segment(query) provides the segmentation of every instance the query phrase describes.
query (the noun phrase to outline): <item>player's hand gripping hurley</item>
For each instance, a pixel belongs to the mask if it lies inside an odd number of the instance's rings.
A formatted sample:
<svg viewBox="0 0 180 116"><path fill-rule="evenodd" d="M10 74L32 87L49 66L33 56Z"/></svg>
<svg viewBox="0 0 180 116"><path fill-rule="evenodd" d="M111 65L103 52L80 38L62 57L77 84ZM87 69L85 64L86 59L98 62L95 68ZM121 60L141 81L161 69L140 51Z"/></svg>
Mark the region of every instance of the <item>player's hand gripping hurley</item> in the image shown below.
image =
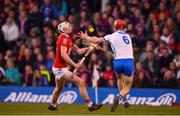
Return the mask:
<svg viewBox="0 0 180 116"><path fill-rule="evenodd" d="M115 56L111 51L107 51L96 44L91 43L85 40L83 40L83 44L85 45L92 46L98 50L100 50L108 54L114 58Z"/></svg>
<svg viewBox="0 0 180 116"><path fill-rule="evenodd" d="M81 60L80 63L80 65L84 62L86 58L94 48L93 46L90 46L89 50L88 50ZM73 71L74 75L77 71L77 68L74 68L76 69Z"/></svg>
<svg viewBox="0 0 180 116"><path fill-rule="evenodd" d="M85 40L82 42L86 45L93 46L93 47L102 51L108 54L114 58L115 58L115 56L111 51L107 51L104 49L100 47L96 44L90 43L89 41ZM86 38L87 35L88 37L87 32L87 30L85 33L81 32L78 34L81 36L77 36L81 38Z"/></svg>

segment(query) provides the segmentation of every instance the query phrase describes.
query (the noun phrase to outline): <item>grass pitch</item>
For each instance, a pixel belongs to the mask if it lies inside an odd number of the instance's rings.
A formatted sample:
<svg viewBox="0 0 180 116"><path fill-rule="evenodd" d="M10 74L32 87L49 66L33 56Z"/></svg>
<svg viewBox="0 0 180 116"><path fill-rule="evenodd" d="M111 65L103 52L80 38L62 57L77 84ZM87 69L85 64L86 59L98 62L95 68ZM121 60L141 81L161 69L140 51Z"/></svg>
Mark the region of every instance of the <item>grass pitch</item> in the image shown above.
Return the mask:
<svg viewBox="0 0 180 116"><path fill-rule="evenodd" d="M128 108L124 108L124 107L120 105L116 110L115 112L110 112L111 105L105 105L99 110L93 112L89 112L86 106L87 105L73 104L60 104L58 107L58 111L50 111L47 109L48 105L48 104L27 103L26 103L0 103L0 115L180 115L180 107L174 106L173 107L167 106L156 107L148 106L131 106Z"/></svg>

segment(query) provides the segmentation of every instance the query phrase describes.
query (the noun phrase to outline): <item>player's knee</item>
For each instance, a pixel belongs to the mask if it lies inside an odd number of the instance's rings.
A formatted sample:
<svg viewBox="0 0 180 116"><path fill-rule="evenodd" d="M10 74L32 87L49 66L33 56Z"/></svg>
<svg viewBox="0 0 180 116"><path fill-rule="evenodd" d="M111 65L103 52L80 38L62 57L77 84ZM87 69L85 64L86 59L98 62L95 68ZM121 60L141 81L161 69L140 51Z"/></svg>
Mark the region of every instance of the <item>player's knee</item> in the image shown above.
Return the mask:
<svg viewBox="0 0 180 116"><path fill-rule="evenodd" d="M62 87L57 87L56 86L55 91L59 92L64 88Z"/></svg>
<svg viewBox="0 0 180 116"><path fill-rule="evenodd" d="M60 91L58 90L60 89L56 88L53 90L57 93Z"/></svg>

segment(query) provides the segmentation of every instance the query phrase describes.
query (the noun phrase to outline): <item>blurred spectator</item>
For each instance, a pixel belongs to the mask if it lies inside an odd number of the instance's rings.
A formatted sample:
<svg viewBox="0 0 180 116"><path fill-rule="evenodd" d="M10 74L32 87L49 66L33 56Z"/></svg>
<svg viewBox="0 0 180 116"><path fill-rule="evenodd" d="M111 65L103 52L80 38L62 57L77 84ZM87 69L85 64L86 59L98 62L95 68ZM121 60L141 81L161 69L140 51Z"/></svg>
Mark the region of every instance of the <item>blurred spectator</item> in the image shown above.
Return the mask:
<svg viewBox="0 0 180 116"><path fill-rule="evenodd" d="M40 39L40 31L38 27L34 27L30 29L30 35L31 39L36 38Z"/></svg>
<svg viewBox="0 0 180 116"><path fill-rule="evenodd" d="M95 12L97 13L94 13L92 25L97 28L94 30L98 30L102 28L101 27L102 25L103 27L102 22L103 24L101 14L100 12ZM105 23L105 22L104 21L104 23Z"/></svg>
<svg viewBox="0 0 180 116"><path fill-rule="evenodd" d="M44 62L45 60L42 54L38 54L36 60L34 61L36 65L35 66L36 69L40 69L40 66L46 62Z"/></svg>
<svg viewBox="0 0 180 116"><path fill-rule="evenodd" d="M156 33L160 33L161 29L160 31L160 26L158 24L154 24L156 25L153 25L153 33L155 34Z"/></svg>
<svg viewBox="0 0 180 116"><path fill-rule="evenodd" d="M111 65L107 65L104 72L103 73L102 77L107 80L109 79L113 79L114 77L114 73L112 69L112 66Z"/></svg>
<svg viewBox="0 0 180 116"><path fill-rule="evenodd" d="M34 27L38 27L38 28L42 29L43 23L43 16L42 12L39 11L39 8L37 3L32 3L32 4L29 14L28 18L29 22L29 26L28 35L30 34L30 29Z"/></svg>
<svg viewBox="0 0 180 116"><path fill-rule="evenodd" d="M155 16L160 22L160 26L161 28L164 24L166 19L166 17L170 17L170 11L168 10L165 2L161 1L159 5L159 9L158 10L155 14Z"/></svg>
<svg viewBox="0 0 180 116"><path fill-rule="evenodd" d="M44 18L44 21L48 21L49 20L54 19L54 14L55 10L54 7L55 9L54 3L53 5L51 0L43 0L43 5L42 3L41 9L40 9L43 14Z"/></svg>
<svg viewBox="0 0 180 116"><path fill-rule="evenodd" d="M46 64L41 64L39 68L40 69L41 79L40 80L41 86L45 86L49 85L49 84L51 80L50 74L48 70L46 70L45 65Z"/></svg>
<svg viewBox="0 0 180 116"><path fill-rule="evenodd" d="M55 56L55 53L53 51L49 51L47 56L46 63L46 69L50 72L52 72L52 67Z"/></svg>
<svg viewBox="0 0 180 116"><path fill-rule="evenodd" d="M155 48L154 53L155 51L156 56L161 57L163 53L163 49L166 48L167 45L165 41L160 40L159 42L159 46ZM169 52L170 52L170 51L169 50Z"/></svg>
<svg viewBox="0 0 180 116"><path fill-rule="evenodd" d="M67 4L65 0L55 0L55 9L54 14L55 12L54 16L55 14L55 18L57 18L61 15L67 16L68 12Z"/></svg>
<svg viewBox="0 0 180 116"><path fill-rule="evenodd" d="M4 0L4 6L8 5L12 8L16 8L15 7L14 1L10 0Z"/></svg>
<svg viewBox="0 0 180 116"><path fill-rule="evenodd" d="M92 76L92 86L95 86L96 85L98 80L99 80L100 76L100 72L97 72L101 70L101 68L100 63L99 63L97 54L93 52L94 53L91 53L90 59L92 60L88 62L87 68L90 70L91 70Z"/></svg>
<svg viewBox="0 0 180 116"><path fill-rule="evenodd" d="M159 46L160 40L160 33L154 33L153 38L154 43L154 47L157 48Z"/></svg>
<svg viewBox="0 0 180 116"><path fill-rule="evenodd" d="M27 86L32 86L33 78L33 70L31 66L30 65L26 65L25 68L25 72L24 79L25 77L24 82L24 84L22 85Z"/></svg>
<svg viewBox="0 0 180 116"><path fill-rule="evenodd" d="M46 77L42 75L41 74L39 70L35 70L34 72L33 79L33 86L47 86L48 84Z"/></svg>
<svg viewBox="0 0 180 116"><path fill-rule="evenodd" d="M25 2L23 1L19 1L18 4L18 13L22 12L20 11L25 11L26 9Z"/></svg>
<svg viewBox="0 0 180 116"><path fill-rule="evenodd" d="M39 48L41 46L40 39L39 39L35 37L33 38L32 39L31 44L33 45L31 46L34 51L35 48Z"/></svg>
<svg viewBox="0 0 180 116"><path fill-rule="evenodd" d="M142 63L137 62L135 68L136 66L136 71L134 75L134 80L133 87L137 88L144 87L152 87L152 78L151 77L147 71L148 70L145 70L141 64Z"/></svg>
<svg viewBox="0 0 180 116"><path fill-rule="evenodd" d="M173 32L176 26L176 24L173 19L174 18L168 17L166 21L164 26L168 28L170 32Z"/></svg>
<svg viewBox="0 0 180 116"><path fill-rule="evenodd" d="M104 72L103 71L102 77L107 81L107 85L105 86L110 87L115 87L115 83L114 76L115 78L114 72L111 65L107 65Z"/></svg>
<svg viewBox="0 0 180 116"><path fill-rule="evenodd" d="M34 50L34 56L37 58L38 55L41 54L42 54L41 51L42 50L38 47L36 47L32 50Z"/></svg>
<svg viewBox="0 0 180 116"><path fill-rule="evenodd" d="M179 67L180 69L180 53L176 54L175 55L173 61L178 69Z"/></svg>
<svg viewBox="0 0 180 116"><path fill-rule="evenodd" d="M59 16L59 21L61 22L66 21L66 16L62 14L62 15Z"/></svg>
<svg viewBox="0 0 180 116"><path fill-rule="evenodd" d="M5 55L4 58L6 60L10 59L15 60L15 58L12 50L7 50Z"/></svg>
<svg viewBox="0 0 180 116"><path fill-rule="evenodd" d="M116 3L113 10L113 16L117 19L119 18L118 14L119 16L119 12L121 5L123 5L125 1L123 0L116 0Z"/></svg>
<svg viewBox="0 0 180 116"><path fill-rule="evenodd" d="M86 0L83 0L81 1L79 6L80 10L88 10L88 4Z"/></svg>
<svg viewBox="0 0 180 116"><path fill-rule="evenodd" d="M176 66L174 62L171 62L168 70L165 72L162 84L163 84L163 87L172 88L176 87Z"/></svg>
<svg viewBox="0 0 180 116"><path fill-rule="evenodd" d="M151 12L152 8L150 1L144 0L143 3L142 10L141 8L143 16L145 16L145 18L147 18L149 13Z"/></svg>
<svg viewBox="0 0 180 116"><path fill-rule="evenodd" d="M174 35L172 36L171 37L169 41L168 47L172 52L173 55L179 52L180 52L180 42L177 41L175 36Z"/></svg>
<svg viewBox="0 0 180 116"><path fill-rule="evenodd" d="M13 18L9 17L8 17L6 21L6 25L5 23L2 27L2 31L4 35L4 38L7 43L9 48L13 48L16 44L16 41L19 35L19 30L17 26L14 22Z"/></svg>
<svg viewBox="0 0 180 116"><path fill-rule="evenodd" d="M141 53L141 55L139 59L140 63L143 63L144 61L147 57L147 55L149 51L153 51L153 45L152 41L148 41L146 44L146 50L145 51Z"/></svg>
<svg viewBox="0 0 180 116"><path fill-rule="evenodd" d="M139 47L141 48L145 47L145 46L144 42L145 44L147 40L145 30L143 26L144 25L139 24L139 26L138 24L136 28L137 30L136 36L137 40L136 41Z"/></svg>
<svg viewBox="0 0 180 116"><path fill-rule="evenodd" d="M165 27L164 26L162 33L164 34L160 37L161 39L162 40L166 42L166 44L169 44L170 39L172 35L173 34L170 34L169 28Z"/></svg>
<svg viewBox="0 0 180 116"><path fill-rule="evenodd" d="M29 20L28 19L27 12L25 10L21 10L19 13L19 16L17 20L17 24L19 28L19 30L20 36L24 36L28 34L29 24Z"/></svg>
<svg viewBox="0 0 180 116"><path fill-rule="evenodd" d="M0 85L6 85L10 84L10 79L7 78L6 79L4 70L1 66L0 69Z"/></svg>
<svg viewBox="0 0 180 116"><path fill-rule="evenodd" d="M141 56L143 56L142 50L134 43L133 44L133 53L135 65L138 61L139 63L139 59L141 61L142 60ZM143 58L143 60L144 60L144 59Z"/></svg>
<svg viewBox="0 0 180 116"><path fill-rule="evenodd" d="M87 25L87 23L91 23L86 21L88 21L87 17L88 17L87 11L85 10L81 10L79 14L79 19L80 17L79 22L79 24L80 28L81 28Z"/></svg>
<svg viewBox="0 0 180 116"><path fill-rule="evenodd" d="M113 12L112 5L111 3L106 3L105 7L105 11L103 12L107 13L107 14L109 17L112 13Z"/></svg>
<svg viewBox="0 0 180 116"><path fill-rule="evenodd" d="M160 71L163 75L167 70L167 68L168 68L170 63L173 59L173 57L169 52L167 48L164 48L162 52L162 55L159 61L161 62L159 62L160 64Z"/></svg>
<svg viewBox="0 0 180 116"><path fill-rule="evenodd" d="M54 36L52 30L50 30L46 32L48 33L45 35L44 34L45 38L45 43L44 41L45 46L39 46L40 47L47 53L49 52L47 51L54 50L55 52L55 45L56 47L55 38L55 34ZM47 49L44 47L47 46L51 47L50 46L53 48L49 49L50 48Z"/></svg>
<svg viewBox="0 0 180 116"><path fill-rule="evenodd" d="M24 44L20 45L20 46L17 57L17 61L21 61L22 59L25 55L26 46L27 45Z"/></svg>
<svg viewBox="0 0 180 116"><path fill-rule="evenodd" d="M154 74L151 76L156 77L158 76L159 68L159 64L157 60L155 58L155 53L154 55L153 51L149 50L148 52L147 50L147 57L144 61L143 63L143 67L147 70L152 74Z"/></svg>
<svg viewBox="0 0 180 116"><path fill-rule="evenodd" d="M39 70L35 70L34 72L33 79L33 86L40 86L40 81L41 75Z"/></svg>
<svg viewBox="0 0 180 116"><path fill-rule="evenodd" d="M124 4L123 3L120 7L119 18L122 19L126 19L131 20L133 17L131 13L128 13L127 6Z"/></svg>
<svg viewBox="0 0 180 116"><path fill-rule="evenodd" d="M154 55L153 51L147 51L147 57L144 61L143 64L144 70L145 68L148 72L151 78L150 81L153 81L153 85L155 86L158 84L156 83L160 81L159 76L159 62L155 59L155 55Z"/></svg>
<svg viewBox="0 0 180 116"><path fill-rule="evenodd" d="M21 83L20 75L18 69L15 65L12 59L7 59L6 65L7 67L5 70L5 77L9 79L12 86L13 85L20 85Z"/></svg>
<svg viewBox="0 0 180 116"><path fill-rule="evenodd" d="M34 63L35 59L33 55L31 50L28 48L25 49L25 54L21 60L19 60L18 65L19 63L19 68L21 73L24 73L24 68L26 65L30 65L31 67L35 68L34 64L35 65Z"/></svg>

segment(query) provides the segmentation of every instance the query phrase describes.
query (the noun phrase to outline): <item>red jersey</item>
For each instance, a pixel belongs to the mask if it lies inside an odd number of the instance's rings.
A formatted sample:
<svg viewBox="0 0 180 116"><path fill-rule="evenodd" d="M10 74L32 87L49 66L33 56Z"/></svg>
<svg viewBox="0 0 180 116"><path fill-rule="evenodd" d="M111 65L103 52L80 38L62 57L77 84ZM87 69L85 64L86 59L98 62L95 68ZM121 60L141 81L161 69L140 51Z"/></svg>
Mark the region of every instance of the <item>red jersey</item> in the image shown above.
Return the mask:
<svg viewBox="0 0 180 116"><path fill-rule="evenodd" d="M61 46L65 46L67 49L66 53L69 54L70 54L71 50L72 46L73 48L73 43L69 35L68 35L64 33L62 33L58 38L58 39L56 43L56 55L54 61L53 67L58 68L65 68L69 65L68 64L61 56Z"/></svg>

